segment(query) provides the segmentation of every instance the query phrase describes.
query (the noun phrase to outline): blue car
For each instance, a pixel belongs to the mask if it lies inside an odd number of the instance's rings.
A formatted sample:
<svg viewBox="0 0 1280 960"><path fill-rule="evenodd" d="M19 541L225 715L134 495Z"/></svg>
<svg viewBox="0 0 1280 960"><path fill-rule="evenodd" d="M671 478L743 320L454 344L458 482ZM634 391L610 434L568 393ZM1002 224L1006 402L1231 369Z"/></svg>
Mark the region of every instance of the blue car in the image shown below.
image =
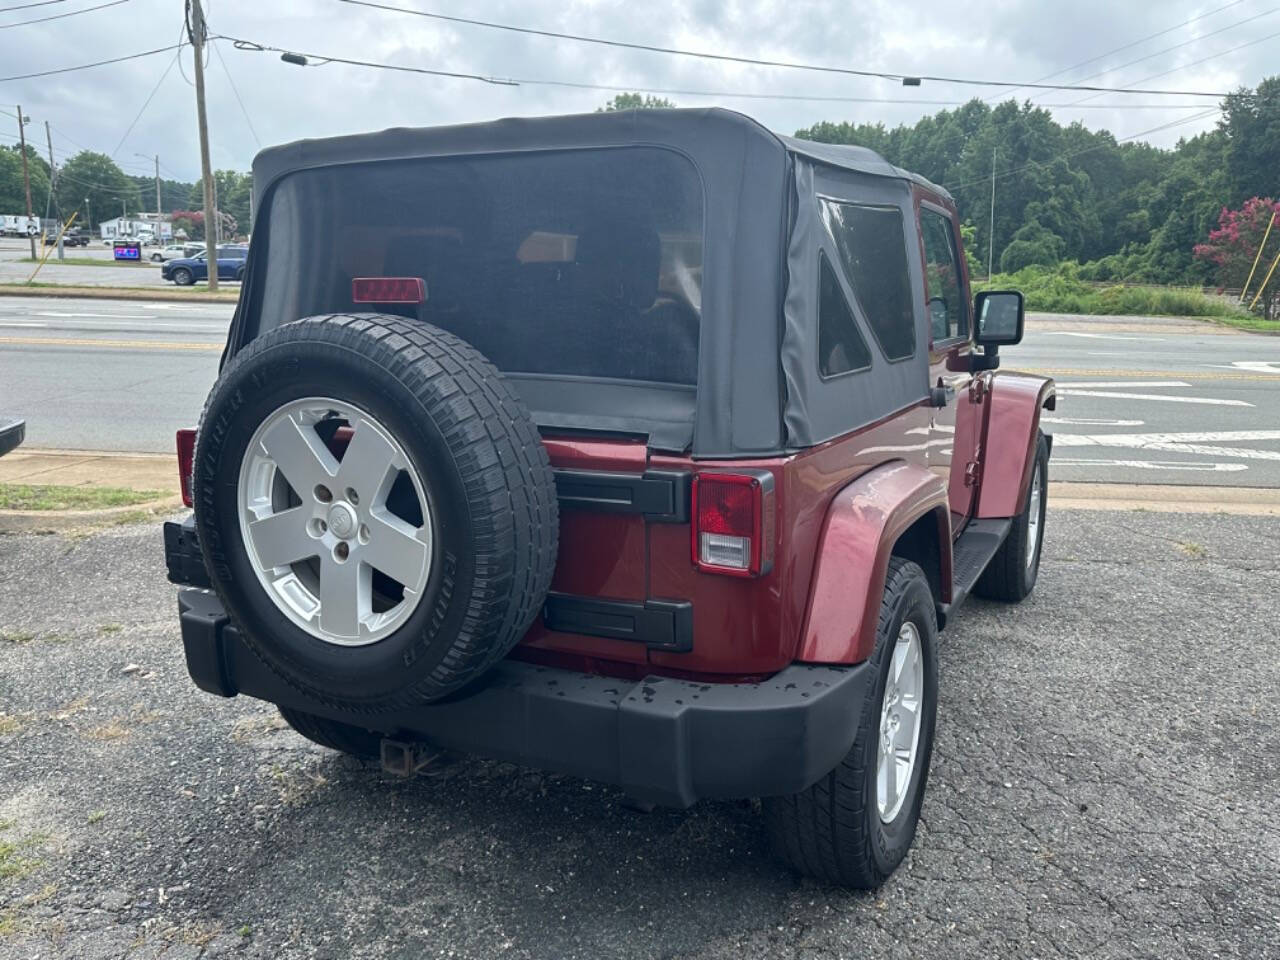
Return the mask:
<svg viewBox="0 0 1280 960"><path fill-rule="evenodd" d="M161 267L161 275L163 279L171 281L180 286L187 286L199 281L208 281L208 267L206 254L202 252L192 257L175 259L164 262ZM241 245L228 245L217 249L219 280L243 281L248 247Z"/></svg>

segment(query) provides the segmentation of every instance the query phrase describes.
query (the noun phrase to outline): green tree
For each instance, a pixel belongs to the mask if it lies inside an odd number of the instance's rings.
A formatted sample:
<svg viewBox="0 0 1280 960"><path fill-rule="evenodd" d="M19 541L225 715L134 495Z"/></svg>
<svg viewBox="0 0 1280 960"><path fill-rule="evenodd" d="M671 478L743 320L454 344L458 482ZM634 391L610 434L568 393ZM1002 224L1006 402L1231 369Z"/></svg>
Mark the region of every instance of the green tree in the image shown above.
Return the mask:
<svg viewBox="0 0 1280 960"><path fill-rule="evenodd" d="M665 98L651 95L644 95L637 93L623 93L612 97L602 108L597 108L597 112L609 112L636 109L674 108L677 104Z"/></svg>
<svg viewBox="0 0 1280 960"><path fill-rule="evenodd" d="M22 164L22 154L19 146L15 145L0 149L0 214L13 215L24 215L26 211L26 202ZM28 161L33 215L41 217L45 215L49 189L48 165L34 154L32 146L28 145Z"/></svg>
<svg viewBox="0 0 1280 960"><path fill-rule="evenodd" d="M58 173L57 197L63 216L69 216L72 211L81 210L80 222L85 224L87 215L92 215L92 224L128 213L136 213L144 209L137 184L120 169L107 155L90 151L82 151L67 161ZM87 197L90 209L86 212L84 202Z"/></svg>
<svg viewBox="0 0 1280 960"><path fill-rule="evenodd" d="M1231 187L1231 196L1227 205L1236 206L1249 197L1280 195L1280 77L1271 77L1259 83L1255 91L1242 90L1228 96L1223 103L1224 115L1220 128L1225 138L1225 164Z"/></svg>

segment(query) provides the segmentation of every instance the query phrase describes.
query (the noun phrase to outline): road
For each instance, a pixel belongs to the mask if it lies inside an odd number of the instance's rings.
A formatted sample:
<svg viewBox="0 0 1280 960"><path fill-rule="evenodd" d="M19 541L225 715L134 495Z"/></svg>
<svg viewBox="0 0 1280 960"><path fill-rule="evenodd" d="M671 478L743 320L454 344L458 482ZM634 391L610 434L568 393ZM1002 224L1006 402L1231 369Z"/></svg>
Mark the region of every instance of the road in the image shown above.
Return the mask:
<svg viewBox="0 0 1280 960"><path fill-rule="evenodd" d="M1055 437L1052 473L1059 480L1280 487L1280 338L1243 334L1195 321L1032 315L1023 345L1003 350L1004 367L1054 375L1059 383L1059 406L1044 422ZM194 424L217 371L218 358L233 309L230 304L145 303L90 300L0 298L0 410L28 417L28 443L33 447L170 452L175 429Z"/></svg>
<svg viewBox="0 0 1280 960"><path fill-rule="evenodd" d="M1274 654L1280 518L1070 511L1050 507L1038 589L1019 607L971 600L949 624L940 647L941 692L932 769L913 850L893 879L870 895L796 878L771 859L757 807L732 801L638 815L609 787L473 758L439 762L409 782L313 746L286 729L271 706L243 697L225 700L197 691L186 675L174 601L154 522L74 537L19 535L0 538L0 854L0 960L423 958L762 960L769 958L1100 958L1275 958L1280 938L1280 807L1275 786L1280 754L1280 660Z"/></svg>

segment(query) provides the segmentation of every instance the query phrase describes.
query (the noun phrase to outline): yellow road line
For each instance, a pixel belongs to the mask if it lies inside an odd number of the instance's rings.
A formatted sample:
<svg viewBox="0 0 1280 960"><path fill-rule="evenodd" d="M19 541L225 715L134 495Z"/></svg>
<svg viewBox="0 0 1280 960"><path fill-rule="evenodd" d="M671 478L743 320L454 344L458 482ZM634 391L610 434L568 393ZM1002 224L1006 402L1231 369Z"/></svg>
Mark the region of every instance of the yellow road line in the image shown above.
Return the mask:
<svg viewBox="0 0 1280 960"><path fill-rule="evenodd" d="M1059 378L1088 377L1163 379L1270 381L1280 384L1280 374L1251 373L1224 371L1220 372L1208 371L1144 370L1118 369L1078 369L1056 368L1010 367L1009 371Z"/></svg>
<svg viewBox="0 0 1280 960"><path fill-rule="evenodd" d="M88 347L117 349L203 351L222 351L224 345L219 343L180 341L125 340L106 339L39 337L0 337L0 344L72 347Z"/></svg>

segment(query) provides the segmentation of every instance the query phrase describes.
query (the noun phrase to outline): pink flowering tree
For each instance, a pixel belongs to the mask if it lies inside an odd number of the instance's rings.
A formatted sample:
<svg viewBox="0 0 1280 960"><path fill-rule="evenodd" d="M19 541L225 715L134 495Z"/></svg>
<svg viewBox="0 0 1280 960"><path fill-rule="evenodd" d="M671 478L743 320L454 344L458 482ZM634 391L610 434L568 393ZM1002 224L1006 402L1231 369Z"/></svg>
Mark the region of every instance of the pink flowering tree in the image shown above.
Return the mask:
<svg viewBox="0 0 1280 960"><path fill-rule="evenodd" d="M1209 233L1208 241L1193 247L1193 256L1214 265L1220 287L1239 290L1245 284L1274 211L1277 217L1247 292L1246 303L1252 300L1280 249L1280 201L1253 197L1236 210L1222 209L1218 227ZM1274 317L1280 309L1280 267L1270 280L1259 304L1264 316Z"/></svg>

